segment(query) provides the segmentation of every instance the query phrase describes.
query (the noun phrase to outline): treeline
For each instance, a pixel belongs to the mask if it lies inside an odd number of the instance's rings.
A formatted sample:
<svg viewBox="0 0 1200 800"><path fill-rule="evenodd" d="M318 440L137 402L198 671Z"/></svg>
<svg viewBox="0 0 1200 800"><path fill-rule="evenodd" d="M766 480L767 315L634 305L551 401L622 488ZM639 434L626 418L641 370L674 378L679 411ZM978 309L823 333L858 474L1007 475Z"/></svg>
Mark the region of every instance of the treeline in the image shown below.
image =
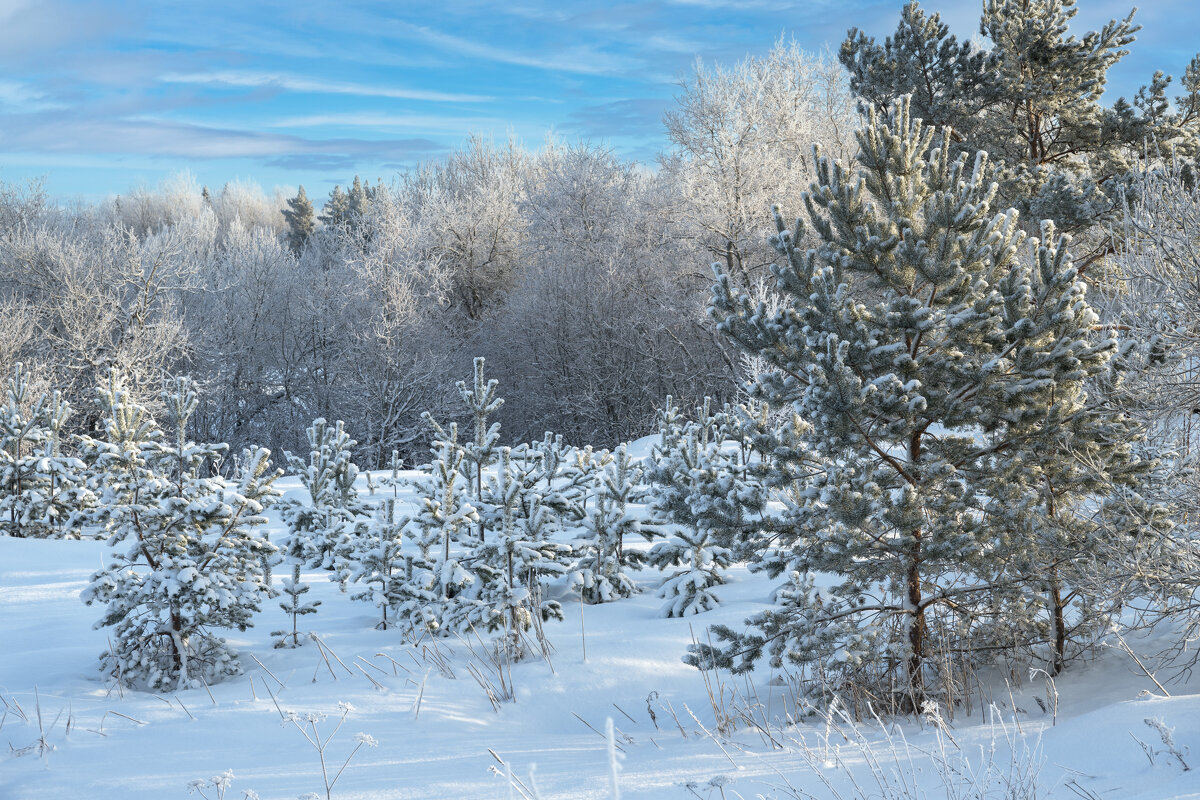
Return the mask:
<svg viewBox="0 0 1200 800"><path fill-rule="evenodd" d="M191 419L195 435L239 449L257 443L276 451L304 451L303 431L313 418L344 419L359 443L354 455L364 466L381 467L393 449L409 456L428 438L419 414L443 415L447 388L482 354L514 398L501 414L505 431L521 442L555 429L570 441L610 445L648 431L656 408L669 393L692 406L706 395L729 396L741 365L716 338L704 312L712 259L732 264L745 276L761 275L771 256L765 239L779 186L801 186L803 157L815 139L842 148L854 112L839 66L780 43L768 56L728 69L697 67L667 120L673 147L655 172L600 147L551 141L537 149L476 138L444 159L390 180L337 188L320 209L302 191L291 198L235 183L213 193L184 177L91 207L60 208L38 188L5 187L0 195L0 370L22 360L37 387L55 386L81 412L73 423L86 433L97 423L91 392L111 365L121 368L136 396L152 404L165 374L189 374L197 381L202 402Z"/></svg>

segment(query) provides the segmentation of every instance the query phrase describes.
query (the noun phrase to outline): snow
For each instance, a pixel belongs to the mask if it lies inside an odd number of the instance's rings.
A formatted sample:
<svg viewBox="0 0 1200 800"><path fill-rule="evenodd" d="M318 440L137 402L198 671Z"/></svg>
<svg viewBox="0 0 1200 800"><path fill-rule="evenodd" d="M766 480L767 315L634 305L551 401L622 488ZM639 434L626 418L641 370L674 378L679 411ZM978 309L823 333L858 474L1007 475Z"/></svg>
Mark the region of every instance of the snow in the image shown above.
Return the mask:
<svg viewBox="0 0 1200 800"><path fill-rule="evenodd" d="M249 788L266 800L325 794L317 753L285 715L328 715L314 725L322 738L335 730L341 702L355 707L325 751L332 775L359 743L359 732L379 744L359 747L330 794L347 800L522 797L522 789L510 789L506 771L548 800L608 798L614 769L605 728L612 719L621 798L789 797L787 784L816 797L853 796L849 775L874 792L871 752L895 775L910 776L934 798L952 796L937 788L937 761L924 754L942 746L959 753L932 724L909 719L860 729L872 752L834 734L825 747L826 720L787 723L796 710L787 686L762 667L750 677L710 676L713 693L768 724L780 750L746 724L721 737L704 676L679 660L689 644L715 621L739 628L742 619L766 607L774 582L735 566L728 571L729 584L715 588L721 607L690 619L661 619L654 589L663 578L655 569L636 574L642 592L629 599L587 608L564 597L565 620L544 626L553 652L499 669L516 700L494 706L470 670L499 686L484 640L423 642L425 657L396 630L376 630L377 612L369 603L351 601L321 569L301 572L320 611L300 621L321 639L293 650L274 649L269 632L288 623L276 600L264 604L253 629L230 635L247 673L210 688L159 695L122 690L100 679L96 658L106 645L106 632L92 627L102 610L84 606L78 596L109 550L103 542L0 538L0 743L9 747L0 770L0 799L21 800L67 797L151 800L187 797L191 782L234 774L226 797L232 800ZM1045 797L1164 798L1200 798L1200 780L1181 766L1146 719L1162 719L1189 766L1200 767L1200 699L1187 684L1168 686L1174 696L1166 698L1116 649L1061 676L1052 687L1042 675L1011 689L1000 679L989 680L994 725L979 714L956 714L947 729L972 767L981 770L995 741L997 772L1007 774L1009 749L1033 752ZM286 533L275 510L268 530L277 543ZM292 495L300 484L287 478L280 487ZM47 749L39 748L38 708ZM276 568L277 587L292 570ZM813 769L822 769L832 788L819 781ZM898 748L900 763L887 762Z"/></svg>

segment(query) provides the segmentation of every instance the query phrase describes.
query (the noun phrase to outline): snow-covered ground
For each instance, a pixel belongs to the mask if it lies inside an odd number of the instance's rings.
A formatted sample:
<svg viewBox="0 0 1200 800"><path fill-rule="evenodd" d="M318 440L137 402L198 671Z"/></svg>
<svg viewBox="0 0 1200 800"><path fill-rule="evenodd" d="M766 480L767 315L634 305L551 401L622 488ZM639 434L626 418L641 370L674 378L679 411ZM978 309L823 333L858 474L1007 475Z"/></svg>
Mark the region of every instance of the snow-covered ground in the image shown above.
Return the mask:
<svg viewBox="0 0 1200 800"><path fill-rule="evenodd" d="M246 675L211 688L160 695L123 691L100 680L96 662L107 633L91 629L102 609L82 605L78 594L107 554L103 542L0 539L0 740L8 750L0 767L0 799L109 798L132 800L188 797L190 782L232 772L229 800L251 789L265 800L327 794L318 754L296 725L325 738L336 728L342 702L354 707L324 753L330 779L366 733L378 746L361 745L332 789L335 798L605 798L614 796L605 721L614 723L619 791L622 798L903 797L884 788L916 784L918 797L1200 798L1200 699L1187 684L1171 685L1168 699L1118 650L1072 669L1052 687L1041 676L1012 687L999 678L982 690L992 709L956 717L944 727L910 720L862 727L863 745L845 723L833 729L818 717L792 723L797 710L788 686L773 685L764 666L749 680L722 674L712 683L679 660L689 643L714 621L734 625L766 603L772 582L734 568L715 611L685 620L659 618L658 572L642 573L643 594L599 607L564 601L566 621L545 626L553 652L497 671L486 656L486 640L424 642L414 648L397 630L377 631L375 608L349 599L318 570L304 573L322 607L300 622L321 639L294 650L273 650L270 632L286 625L276 602L266 605L253 629L229 637L241 652ZM715 695L726 714L741 710L746 718L727 736L717 732ZM1174 746L1192 771L1188 772L1147 718L1174 729ZM1038 794L1005 793L1035 771ZM482 685L490 683L498 695L510 686L513 700L495 705ZM273 514L272 540L284 533Z"/></svg>

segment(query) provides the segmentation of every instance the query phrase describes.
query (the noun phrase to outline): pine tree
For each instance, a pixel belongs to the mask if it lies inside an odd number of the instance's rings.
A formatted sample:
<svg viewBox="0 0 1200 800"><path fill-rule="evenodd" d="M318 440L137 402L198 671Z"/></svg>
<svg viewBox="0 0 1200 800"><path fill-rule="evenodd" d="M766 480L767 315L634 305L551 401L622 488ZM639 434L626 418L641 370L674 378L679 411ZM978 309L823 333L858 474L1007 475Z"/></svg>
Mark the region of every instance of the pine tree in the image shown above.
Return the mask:
<svg viewBox="0 0 1200 800"><path fill-rule="evenodd" d="M274 648L294 648L300 646L301 642L298 629L298 617L306 615L316 613L321 601L305 602L301 598L312 589L309 585L302 583L300 573L301 566L297 563L293 565L292 576L283 578L283 588L282 592L288 599L280 603L280 608L290 617L292 624L291 631L284 630L272 631L271 636L281 637L274 643Z"/></svg>
<svg viewBox="0 0 1200 800"><path fill-rule="evenodd" d="M1056 322L1043 332L1043 352L1032 357L1022 370L1056 379L1052 401L1023 421L1025 431L1005 454L1002 468L1010 474L1008 494L1000 498L1008 524L1003 541L1010 558L1005 565L1008 581L993 575L995 584L1011 584L1000 616L1016 631L1015 642L1049 642L1046 672L1057 676L1071 658L1107 635L1128 598L1124 590L1128 579L1111 580L1144 541L1160 547L1172 525L1166 505L1150 498L1166 496L1165 476L1146 438L1146 429L1126 411L1136 402L1122 386L1138 357L1133 340L1124 341L1102 368L1080 369L1078 364L1051 355L1057 347L1070 347L1079 327L1093 325L1098 318L1079 302L1081 295L1064 289L1077 276L1063 242L1054 242L1051 223L1045 223L1043 242L1035 247L1033 259L1041 286L1065 285L1048 316ZM1024 495L1012 487L1032 487Z"/></svg>
<svg viewBox="0 0 1200 800"><path fill-rule="evenodd" d="M595 451L591 445L573 448L567 461L561 472L563 484L559 493L565 510L565 518L580 522L585 521L589 513L588 502L595 494L595 487L601 472L612 462L613 454L606 449Z"/></svg>
<svg viewBox="0 0 1200 800"><path fill-rule="evenodd" d="M367 213L372 193L369 182L364 186L358 175L355 175L352 186L347 197L347 219L350 227L358 227Z"/></svg>
<svg viewBox="0 0 1200 800"><path fill-rule="evenodd" d="M350 203L347 194L338 184L334 186L319 218L321 222L330 227L345 227L349 220Z"/></svg>
<svg viewBox="0 0 1200 800"><path fill-rule="evenodd" d="M281 211L288 224L288 243L293 252L297 254L303 251L305 245L314 232L316 220L313 206L307 195L302 184L296 196L287 200L288 208Z"/></svg>
<svg viewBox="0 0 1200 800"><path fill-rule="evenodd" d="M480 623L486 628L493 618L490 608L481 598L485 587L495 575L485 566L478 570L467 568L453 550L453 545L472 544L471 526L479 522L480 514L469 501L463 483L464 448L459 444L457 423L443 429L428 417L439 437L431 445L433 458L429 466L430 475L416 486L421 507L405 530L414 540L419 552L406 563L406 580L401 591L403 596L397 604L398 616L407 619L412 626L447 636L458 630Z"/></svg>
<svg viewBox="0 0 1200 800"><path fill-rule="evenodd" d="M720 434L727 429L722 419L711 415L708 401L698 412L699 421L688 424L678 438L670 435L665 452L657 451L646 476L656 487L652 508L657 518L666 523L664 533L670 537L654 545L646 560L660 569L684 566L664 581L658 595L668 600L662 609L663 616L676 617L700 613L719 605L719 600L710 588L726 583L722 571L731 564L734 550L743 544L750 534L750 515L762 513L766 498L760 486L745 480L736 448L728 447Z"/></svg>
<svg viewBox="0 0 1200 800"><path fill-rule="evenodd" d="M474 377L472 387L468 388L465 382L460 381L456 384L459 394L472 416L474 424L474 439L464 450L465 461L469 468L476 505L482 503L484 483L483 472L494 461L500 428L499 423L488 424L489 417L501 408L505 400L496 396L498 381L484 378L485 358L477 357L474 361ZM478 536L481 542L486 535L482 521L478 529Z"/></svg>
<svg viewBox="0 0 1200 800"><path fill-rule="evenodd" d="M409 521L408 517L397 515L398 490L403 481L398 475L401 462L397 452L393 450L389 464L392 473L383 481L392 491L376 509L372 522L363 533L355 537L354 544L349 556L350 569L346 580L359 584L364 588L351 595L351 599L371 602L381 610L382 619L377 627L384 630L394 626L394 621L389 620L388 612L405 600L404 584L406 580L410 561L403 549L403 531Z"/></svg>
<svg viewBox="0 0 1200 800"><path fill-rule="evenodd" d="M112 627L112 646L102 656L103 672L130 686L151 689L189 688L241 672L234 653L211 629L247 629L268 593L261 568L262 558L274 548L251 529L264 523L263 509L279 495L271 486L279 473L270 469L269 452L259 449L245 452L240 471L232 481L206 476L209 465L223 454L224 445L198 444L186 439L186 428L198 402L193 385L185 378L176 379L163 397L176 433L171 442L145 408L134 401L115 369L99 391L105 439L83 438L80 445L103 476L101 494L92 519L107 531L109 546L117 548L80 597L88 604L104 602L107 611L95 627Z"/></svg>
<svg viewBox="0 0 1200 800"><path fill-rule="evenodd" d="M535 613L543 620L564 618L558 601L542 599L545 583L567 573L568 567L565 561L571 550L569 546L551 541L550 537L559 527L558 517L542 500L540 492L534 487L525 485L512 460L510 447L499 448L499 456L495 476L489 480L482 517L493 535L489 541L478 546L475 551L475 557L490 568L491 582L485 586L482 599L495 610L488 629L506 628L510 637L509 644L512 653L521 653L521 633L533 625Z"/></svg>
<svg viewBox="0 0 1200 800"><path fill-rule="evenodd" d="M628 569L640 565L644 559L640 554L625 550L625 540L636 534L647 534L628 506L642 476L642 469L632 463L626 444L621 444L601 470L594 473L591 492L595 501L587 511L582 523L587 535L574 543L581 556L570 574L570 583L579 589L582 601L591 604L608 602L634 594L638 589Z"/></svg>
<svg viewBox="0 0 1200 800"><path fill-rule="evenodd" d="M778 437L810 460L780 527L758 559L761 569L791 576L776 596L778 608L750 618L750 633L713 628L728 648L695 647L692 661L747 669L769 648L772 663L816 664L844 675L869 671L919 709L940 632L968 628L989 594L988 580L1010 554L999 546L1008 522L1001 498L1037 494L1036 475L1003 468L1008 451L1041 452L1045 458L1067 458L1054 444L1063 431L1048 413L1060 387L1103 371L1115 345L1096 331L1077 273L1063 256L1022 262L1017 214L992 211L996 190L985 153L954 156L950 129L937 133L910 116L909 101L901 100L881 119L872 109L858 139L857 171L818 157L815 182L805 196L806 215L820 243L803 253L804 220L789 231L778 216L776 243L783 259L774 272L781 301L773 312L734 292L719 271L712 305L722 331L771 367L755 381L754 392L776 407L792 406L802 420ZM1047 226L1038 253L1065 253L1065 244ZM833 586L817 589L811 575L821 571L836 575Z"/></svg>
<svg viewBox="0 0 1200 800"><path fill-rule="evenodd" d="M333 570L332 579L344 583L348 568L346 558L355 536L362 532L362 519L369 513L366 504L359 500L355 485L359 471L351 459L351 450L356 443L346 432L341 420L330 426L323 418L317 418L306 431L310 446L308 462L290 454L286 454L290 469L298 475L309 496L308 504L289 499L283 503L282 516L291 534L287 553L314 568Z"/></svg>
<svg viewBox="0 0 1200 800"><path fill-rule="evenodd" d="M1120 207L1120 194L1136 157L1148 137L1176 146L1195 140L1200 117L1187 111L1196 95L1186 72L1184 83L1190 94L1180 98L1180 112L1168 114L1165 89L1169 79L1157 74L1149 87L1143 87L1132 106L1120 98L1110 109L1099 104L1109 69L1126 54L1137 30L1132 13L1080 38L1066 35L1076 11L1074 0L986 0L979 27L993 46L981 51L968 42L958 42L936 15L927 16L914 1L905 6L896 33L882 44L852 28L839 53L851 76L851 87L864 103L883 113L897 98L910 95L914 115L933 125L952 128L952 150L970 153L985 149L998 160L999 202L1016 207L1033 227L1047 217L1065 231L1079 231L1109 219ZM1107 249L1106 244L1088 258L1088 263Z"/></svg>
<svg viewBox="0 0 1200 800"><path fill-rule="evenodd" d="M61 447L63 430L71 413L70 407L58 391L33 399L30 390L28 376L23 365L17 362L5 385L5 403L0 408L0 530L12 536L46 537L71 533L66 529L73 517L89 508L94 499L85 484L85 466L81 460L63 455Z"/></svg>

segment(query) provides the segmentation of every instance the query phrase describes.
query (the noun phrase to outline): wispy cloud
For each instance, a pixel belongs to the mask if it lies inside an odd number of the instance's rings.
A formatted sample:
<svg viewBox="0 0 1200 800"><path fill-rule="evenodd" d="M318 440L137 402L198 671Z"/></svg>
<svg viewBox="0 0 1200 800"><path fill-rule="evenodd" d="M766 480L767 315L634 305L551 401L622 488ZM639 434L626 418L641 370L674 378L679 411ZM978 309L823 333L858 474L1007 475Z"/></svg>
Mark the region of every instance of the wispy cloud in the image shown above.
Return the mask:
<svg viewBox="0 0 1200 800"><path fill-rule="evenodd" d="M10 80L0 79L0 106L4 106L9 112L29 113L60 108L65 106L61 103L51 100L41 91L26 83Z"/></svg>
<svg viewBox="0 0 1200 800"><path fill-rule="evenodd" d="M5 126L0 132L0 150L17 152L38 151L57 153L74 152L86 148L89 152L130 153L188 159L242 158L277 159L300 155L334 157L355 160L407 160L443 151L446 146L425 138L385 139L335 138L321 139L147 119L107 120L75 120L68 114L44 114L39 116L40 124L29 124L20 128Z"/></svg>
<svg viewBox="0 0 1200 800"><path fill-rule="evenodd" d="M581 108L571 113L569 121L561 126L563 130L574 132L593 138L604 138L618 136L645 136L658 132L661 128L663 114L670 105L668 100L660 98L630 98Z"/></svg>
<svg viewBox="0 0 1200 800"><path fill-rule="evenodd" d="M518 51L498 47L476 40L444 33L429 27L400 22L401 28L408 31L412 37L434 46L466 56L482 60L549 71L596 75L626 74L644 66L640 60L612 54L588 45L576 45L556 52Z"/></svg>
<svg viewBox="0 0 1200 800"><path fill-rule="evenodd" d="M478 103L495 101L494 97L484 95L453 93L429 90L397 88L348 82L331 81L277 73L227 70L220 71L181 73L175 72L162 75L159 80L166 83L255 88L269 88L301 93L350 95L439 102Z"/></svg>
<svg viewBox="0 0 1200 800"><path fill-rule="evenodd" d="M457 133L477 131L481 127L504 126L508 121L498 118L415 114L411 115L380 112L331 113L289 117L270 122L268 127L293 129L300 128L340 127L355 128L413 130L444 133Z"/></svg>

